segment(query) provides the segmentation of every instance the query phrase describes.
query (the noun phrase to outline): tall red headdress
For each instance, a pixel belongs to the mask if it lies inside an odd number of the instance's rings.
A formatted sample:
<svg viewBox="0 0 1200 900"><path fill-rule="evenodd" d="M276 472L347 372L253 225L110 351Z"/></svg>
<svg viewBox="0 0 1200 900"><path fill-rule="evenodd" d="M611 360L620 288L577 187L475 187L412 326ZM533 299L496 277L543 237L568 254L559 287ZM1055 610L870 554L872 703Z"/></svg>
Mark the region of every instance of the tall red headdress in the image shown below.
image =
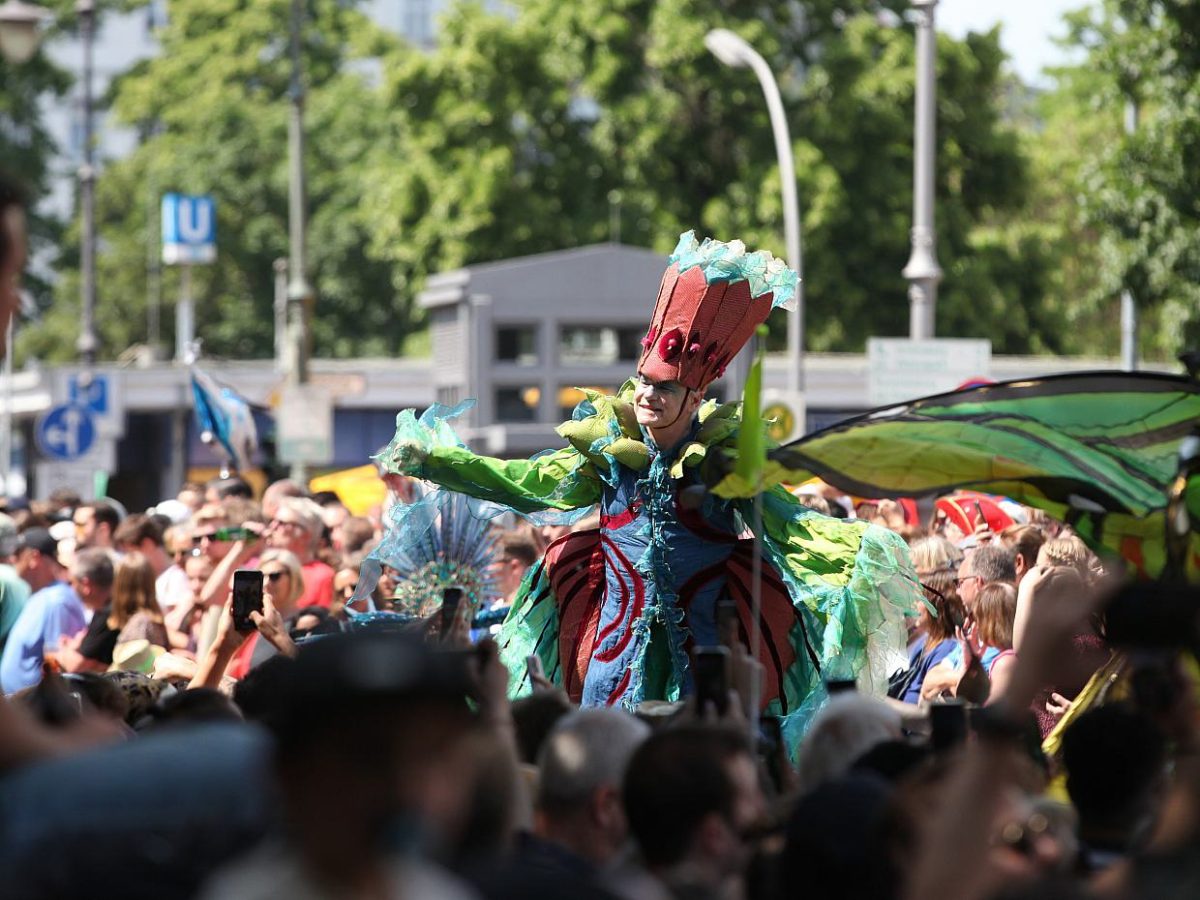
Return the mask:
<svg viewBox="0 0 1200 900"><path fill-rule="evenodd" d="M742 242L697 241L693 231L682 235L663 277L650 326L644 339L638 371L653 381L676 381L693 390L702 390L722 373L774 307L787 304L794 296L798 279L796 273L766 251L747 253Z"/></svg>

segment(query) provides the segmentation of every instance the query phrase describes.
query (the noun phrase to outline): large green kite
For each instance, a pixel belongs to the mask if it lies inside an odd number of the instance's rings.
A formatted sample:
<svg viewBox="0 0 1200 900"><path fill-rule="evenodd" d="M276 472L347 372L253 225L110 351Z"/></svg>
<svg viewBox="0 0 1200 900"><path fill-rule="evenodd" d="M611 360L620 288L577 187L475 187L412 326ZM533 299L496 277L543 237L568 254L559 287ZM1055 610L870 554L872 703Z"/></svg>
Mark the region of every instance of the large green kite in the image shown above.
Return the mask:
<svg viewBox="0 0 1200 900"><path fill-rule="evenodd" d="M1005 495L1071 524L1094 549L1121 555L1141 577L1159 577L1168 563L1165 523L1167 490L1179 470L1179 448L1200 422L1200 383L1187 377L1145 373L1097 372L1012 381L934 396L869 412L768 452L763 487L782 482L798 483L816 475L851 494L867 497L917 497L938 495L964 488ZM1186 566L1189 579L1200 579L1200 475L1192 471L1185 497L1191 520ZM717 493L736 476L729 474Z"/></svg>

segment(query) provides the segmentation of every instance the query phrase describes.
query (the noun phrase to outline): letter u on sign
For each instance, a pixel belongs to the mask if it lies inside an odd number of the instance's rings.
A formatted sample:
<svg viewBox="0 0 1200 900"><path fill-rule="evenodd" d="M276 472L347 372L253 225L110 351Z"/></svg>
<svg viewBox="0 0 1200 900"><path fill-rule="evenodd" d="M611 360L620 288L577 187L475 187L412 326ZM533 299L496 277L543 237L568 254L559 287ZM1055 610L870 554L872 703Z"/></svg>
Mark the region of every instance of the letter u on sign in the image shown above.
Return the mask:
<svg viewBox="0 0 1200 900"><path fill-rule="evenodd" d="M213 236L212 217L212 201L206 198L185 197L180 198L177 210L178 222L178 231L181 242L188 244L201 244L211 242Z"/></svg>

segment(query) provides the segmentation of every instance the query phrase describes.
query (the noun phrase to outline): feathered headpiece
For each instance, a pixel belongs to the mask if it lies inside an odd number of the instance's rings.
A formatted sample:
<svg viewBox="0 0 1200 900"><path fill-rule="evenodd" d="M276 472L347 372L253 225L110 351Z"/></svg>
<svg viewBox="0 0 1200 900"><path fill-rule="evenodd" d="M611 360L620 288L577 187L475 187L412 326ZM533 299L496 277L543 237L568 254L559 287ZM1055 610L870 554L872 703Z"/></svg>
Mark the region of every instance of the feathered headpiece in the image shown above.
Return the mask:
<svg viewBox="0 0 1200 900"><path fill-rule="evenodd" d="M691 230L681 236L661 283L651 323L644 339L638 371L654 381L677 381L686 387L699 391L724 374L725 368L775 307L788 305L795 294L799 276L767 251L748 252L741 240L728 243L706 239L700 244Z"/></svg>

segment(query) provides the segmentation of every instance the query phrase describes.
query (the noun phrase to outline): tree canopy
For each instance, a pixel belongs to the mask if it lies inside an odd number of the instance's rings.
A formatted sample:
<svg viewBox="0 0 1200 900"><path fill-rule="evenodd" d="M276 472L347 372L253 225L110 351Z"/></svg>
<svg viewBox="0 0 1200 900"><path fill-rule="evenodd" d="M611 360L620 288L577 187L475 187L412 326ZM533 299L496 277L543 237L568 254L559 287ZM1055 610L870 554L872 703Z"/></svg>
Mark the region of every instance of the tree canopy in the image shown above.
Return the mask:
<svg viewBox="0 0 1200 900"><path fill-rule="evenodd" d="M428 274L451 267L613 239L666 252L686 229L783 252L780 182L766 106L752 72L722 66L702 40L711 27L730 27L751 42L778 74L793 140L803 227L808 346L816 350L861 350L867 336L905 334L909 306L901 270L908 256L911 219L914 38L905 0L758 0L738 4L675 0L515 0L497 14L476 1L453 4L440 20L438 45L426 53L378 30L351 1L309 0L305 43L311 276L317 296L313 346L318 356L394 355L423 324L414 300ZM1152 316L1144 347L1161 355L1176 348L1180 324L1196 328L1195 165L1197 157L1195 11L1181 0L1106 0L1098 16L1074 16L1071 41L1087 50L1085 64L1058 72L1054 90L1036 96L1007 72L998 32L938 38L937 252L944 272L937 315L938 335L988 337L998 352L1114 352L1113 297L1127 280ZM106 356L146 339L146 302L156 291L157 199L166 190L214 194L219 208L219 262L196 270L199 332L208 354L267 357L272 347L273 261L287 252L287 0L176 0L159 35L163 52L119 77L111 92L112 112L142 134L136 152L105 167L98 190L101 244L98 323ZM46 359L71 357L78 319L73 227L66 235L54 307L23 337L22 350ZM1129 140L1120 135L1120 97L1134 92L1143 104L1143 129ZM167 271L160 285L167 302L177 296L177 272Z"/></svg>

